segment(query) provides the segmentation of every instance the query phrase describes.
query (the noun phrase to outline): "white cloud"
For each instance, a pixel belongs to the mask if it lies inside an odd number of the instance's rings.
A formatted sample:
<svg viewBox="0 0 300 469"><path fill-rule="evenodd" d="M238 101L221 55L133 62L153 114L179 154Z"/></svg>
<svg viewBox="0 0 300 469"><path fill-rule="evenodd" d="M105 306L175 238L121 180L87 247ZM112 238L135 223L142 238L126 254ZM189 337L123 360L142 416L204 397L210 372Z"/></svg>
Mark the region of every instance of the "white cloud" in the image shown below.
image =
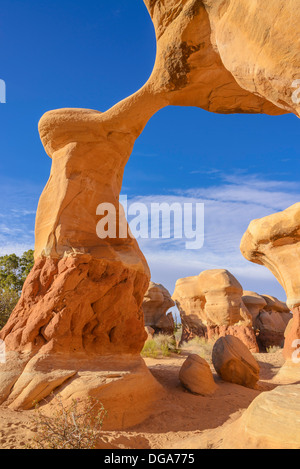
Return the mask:
<svg viewBox="0 0 300 469"><path fill-rule="evenodd" d="M295 183L280 181L266 181L258 177L238 176L224 177L223 184L206 188L194 188L187 191L176 191L171 196L159 195L133 198L129 202L160 203L193 203L200 202L205 204L205 240L204 247L198 251L187 251L184 246L184 242L176 240L138 240L141 248L147 259L151 269L153 281L163 283L172 293L177 279L182 277L196 275L203 270L219 268L225 268L232 272L242 284L245 290L253 290L274 295L285 300L285 293L274 277L265 267L253 264L244 259L239 248L241 239L249 224L253 219L260 218L285 209L300 200L300 194Z"/></svg>
<svg viewBox="0 0 300 469"><path fill-rule="evenodd" d="M242 174L224 175L220 184L203 188L196 187L186 191L178 190L170 191L170 195L152 195L141 197L129 198L129 203L142 202L148 204L155 203L205 203L205 242L203 248L197 251L189 251L185 249L185 240L166 239L150 240L137 240L149 263L154 281L164 284L172 294L177 279L198 274L203 270L218 268L226 268L236 276L245 289L272 294L285 301L285 294L275 278L265 267L252 264L244 259L239 248L241 239L251 220L263 217L287 208L300 200L300 193L297 189L297 184L293 182L266 180L260 177ZM0 255L12 253L21 254L34 246L34 220L37 203L42 187L29 184L21 185L14 181L8 181L0 186L2 193L0 211Z"/></svg>

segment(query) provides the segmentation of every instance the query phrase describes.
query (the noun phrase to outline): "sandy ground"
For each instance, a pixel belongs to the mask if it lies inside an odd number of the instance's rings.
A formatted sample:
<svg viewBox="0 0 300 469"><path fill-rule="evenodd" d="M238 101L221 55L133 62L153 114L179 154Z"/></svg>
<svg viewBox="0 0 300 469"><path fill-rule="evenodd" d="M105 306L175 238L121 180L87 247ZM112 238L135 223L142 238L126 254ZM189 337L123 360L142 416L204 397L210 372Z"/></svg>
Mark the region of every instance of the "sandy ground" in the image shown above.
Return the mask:
<svg viewBox="0 0 300 469"><path fill-rule="evenodd" d="M127 431L121 432L104 432L102 442L98 447L110 449L205 449L222 448L222 433L225 427L240 417L250 404L261 392L270 390L277 386L276 376L284 362L281 351L274 354L256 354L255 356L261 367L261 378L257 389L253 390L236 385L224 382L214 373L215 380L219 386L218 391L211 397L203 397L191 394L182 387L178 378L179 370L187 356L186 352L179 356L175 355L168 358L154 359L150 358L144 359L154 376L164 387L166 391L166 396L156 403L149 418L141 424ZM36 434L35 425L32 421L32 412L15 412L0 407L0 449L7 449L24 448Z"/></svg>

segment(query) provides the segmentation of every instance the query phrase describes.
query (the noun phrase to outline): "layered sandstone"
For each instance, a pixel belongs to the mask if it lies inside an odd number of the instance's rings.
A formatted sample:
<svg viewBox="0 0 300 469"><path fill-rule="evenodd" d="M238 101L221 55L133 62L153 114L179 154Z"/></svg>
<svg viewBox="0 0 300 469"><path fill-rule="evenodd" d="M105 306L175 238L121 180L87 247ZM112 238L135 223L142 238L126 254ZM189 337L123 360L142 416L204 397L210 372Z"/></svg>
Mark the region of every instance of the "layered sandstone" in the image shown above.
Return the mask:
<svg viewBox="0 0 300 469"><path fill-rule="evenodd" d="M173 335L174 331L175 325L172 313L167 314L168 310L174 306L175 306L175 302L173 301L169 292L163 285L150 282L149 286L144 298L142 306L144 314L145 325L151 327L157 333L162 333L168 335Z"/></svg>
<svg viewBox="0 0 300 469"><path fill-rule="evenodd" d="M219 11L219 7L213 8L212 2L193 0L144 0L153 21L156 33L157 45L157 55L153 72L148 83L152 85L154 94L163 94L170 105L196 106L212 112L223 113L264 113L274 115L278 115L286 112L286 108L278 103L273 104L262 94L258 96L257 91L240 85L225 64L215 43L214 26L215 13ZM272 27L272 14L269 18L269 26ZM244 60L242 55L239 60Z"/></svg>
<svg viewBox="0 0 300 469"><path fill-rule="evenodd" d="M300 445L300 434L299 430L300 412L300 403L299 399L300 385L290 385L288 386L280 386L270 392L265 392L259 395L252 403L239 420L226 428L222 437L223 441L222 448L225 449L290 449L299 449Z"/></svg>
<svg viewBox="0 0 300 469"><path fill-rule="evenodd" d="M34 402L46 398L54 390L63 393L67 400L80 395L84 397L91 395L106 403L113 416L112 404L118 387L128 388L121 400L123 408L114 424L119 425L136 423L146 415L146 409L160 392L160 388L139 357L146 338L142 306L143 297L149 283L150 273L145 259L136 242L127 230L127 223L118 201L124 169L135 140L135 132L128 135L115 131L115 120L109 125L101 113L87 110L64 109L49 112L42 118L39 128L42 141L48 154L52 159L51 175L39 202L36 221L35 265L25 284L21 299L1 335L9 355L9 361L1 367L0 387L1 401L13 408L30 408ZM96 208L102 203L109 204L117 218L108 220L109 230L118 223L113 236L100 238L96 228L104 214ZM141 417L126 404L127 397L138 405L145 388L149 389L149 399L141 401ZM107 388L111 388L111 400L105 398Z"/></svg>
<svg viewBox="0 0 300 469"><path fill-rule="evenodd" d="M0 393L2 402L15 408L25 408L55 392L63 392L66 400L78 395L98 397L107 403L118 402L119 426L128 425L144 418L156 390L159 394L157 385L138 355L146 337L141 305L150 279L148 266L136 242L127 232L127 226L119 201L124 169L136 140L151 117L159 110L168 105L197 106L209 111L221 113L262 113L277 115L290 111L297 113L298 109L293 100L291 82L298 77L299 52L297 46L297 35L283 34L282 25L298 25L299 11L294 0L273 0L261 9L257 2L250 5L246 0L236 2L219 0L144 0L155 26L157 42L157 56L153 72L147 83L136 93L102 114L91 110L65 109L49 112L42 118L39 128L43 145L52 162L51 176L40 199L36 221L35 266L25 285L20 302L0 335L7 345L8 359L6 365L0 365ZM100 203L110 204L121 219L120 228L111 223L106 238L99 239L96 229L105 213L96 211ZM223 328L232 327L238 317L248 323L237 303L229 313L228 302L222 298L226 311L223 315L212 311ZM287 290L297 290L293 280ZM294 308L296 330L298 315ZM289 258L287 263L290 267L294 262ZM121 386L125 379L129 386ZM102 233L106 224L102 222Z"/></svg>
<svg viewBox="0 0 300 469"><path fill-rule="evenodd" d="M250 315L242 300L243 291L242 287L235 277L228 270L217 269L202 272L199 276L185 278L177 281L173 297L180 312L183 328L183 332L182 341L187 341L196 336L211 338L215 336L221 336L232 335L240 338L250 350L256 352L258 349L256 340L252 326L252 320Z"/></svg>
<svg viewBox="0 0 300 469"><path fill-rule="evenodd" d="M214 394L218 388L214 380L209 364L202 358L198 355L192 353L186 360L183 364L180 370L179 378L183 386L191 392L198 395L207 396Z"/></svg>
<svg viewBox="0 0 300 469"><path fill-rule="evenodd" d="M203 0L203 4L208 14L212 32L211 38L214 50L218 51L223 64L241 87L258 96L263 97L275 105L299 116L300 108L299 91L300 85L299 78L300 48L295 46L298 42L298 28L300 17L299 6L297 0L272 0L262 3L258 1L240 0Z"/></svg>
<svg viewBox="0 0 300 469"><path fill-rule="evenodd" d="M246 346L238 339L232 336L225 337L221 337L214 346L212 356L213 364L215 369L222 379L229 382L251 388L255 388L260 376L260 368L256 360Z"/></svg>
<svg viewBox="0 0 300 469"><path fill-rule="evenodd" d="M285 342L284 354L287 360L292 360L297 346L295 341L300 340L300 283L298 279L298 270L300 251L300 203L298 203L283 211L258 220L251 221L247 231L243 237L241 244L241 250L245 258L255 263L266 266L275 276L285 290L287 297L287 304L293 313L293 323L290 327Z"/></svg>

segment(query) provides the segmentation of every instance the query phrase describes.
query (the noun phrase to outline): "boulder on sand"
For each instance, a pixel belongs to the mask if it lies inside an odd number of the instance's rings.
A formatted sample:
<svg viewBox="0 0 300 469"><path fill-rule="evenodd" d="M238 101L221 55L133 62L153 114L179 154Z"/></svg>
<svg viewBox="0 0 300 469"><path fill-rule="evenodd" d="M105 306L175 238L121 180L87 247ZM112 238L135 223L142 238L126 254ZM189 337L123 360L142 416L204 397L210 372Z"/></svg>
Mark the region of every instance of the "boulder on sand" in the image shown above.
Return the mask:
<svg viewBox="0 0 300 469"><path fill-rule="evenodd" d="M208 396L214 394L218 387L215 382L209 364L202 358L196 354L191 354L186 360L182 366L179 375L180 380L183 386L187 389L193 393L198 394L204 396Z"/></svg>
<svg viewBox="0 0 300 469"><path fill-rule="evenodd" d="M212 355L213 363L215 369L222 379L229 382L251 388L255 388L256 384L259 380L260 368L257 362L251 353L241 341L235 337L231 336L226 336L219 339L214 346Z"/></svg>

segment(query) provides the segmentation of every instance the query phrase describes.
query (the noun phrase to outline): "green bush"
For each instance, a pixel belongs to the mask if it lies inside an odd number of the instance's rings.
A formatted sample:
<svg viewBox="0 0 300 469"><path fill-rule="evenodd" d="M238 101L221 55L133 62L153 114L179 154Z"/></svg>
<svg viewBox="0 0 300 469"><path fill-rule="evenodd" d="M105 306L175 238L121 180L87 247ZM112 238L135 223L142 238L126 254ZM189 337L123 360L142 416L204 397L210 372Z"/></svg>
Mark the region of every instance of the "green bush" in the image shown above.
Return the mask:
<svg viewBox="0 0 300 469"><path fill-rule="evenodd" d="M29 250L19 257L15 254L7 255L0 257L0 329L2 329L8 320L19 299L25 281L34 264L34 250Z"/></svg>
<svg viewBox="0 0 300 469"><path fill-rule="evenodd" d="M7 290L0 289L0 330L4 327L17 303L19 300L19 293L11 289L5 289Z"/></svg>
<svg viewBox="0 0 300 469"><path fill-rule="evenodd" d="M19 293L21 292L25 281L28 275L34 264L34 250L30 250L24 253L20 258L15 254L7 255L0 257L0 288L4 290L13 290Z"/></svg>
<svg viewBox="0 0 300 469"><path fill-rule="evenodd" d="M174 337L163 334L158 334L153 337L153 339L147 340L141 353L143 357L159 358L160 357L169 357L173 353L179 353L179 352L176 346L176 341Z"/></svg>

